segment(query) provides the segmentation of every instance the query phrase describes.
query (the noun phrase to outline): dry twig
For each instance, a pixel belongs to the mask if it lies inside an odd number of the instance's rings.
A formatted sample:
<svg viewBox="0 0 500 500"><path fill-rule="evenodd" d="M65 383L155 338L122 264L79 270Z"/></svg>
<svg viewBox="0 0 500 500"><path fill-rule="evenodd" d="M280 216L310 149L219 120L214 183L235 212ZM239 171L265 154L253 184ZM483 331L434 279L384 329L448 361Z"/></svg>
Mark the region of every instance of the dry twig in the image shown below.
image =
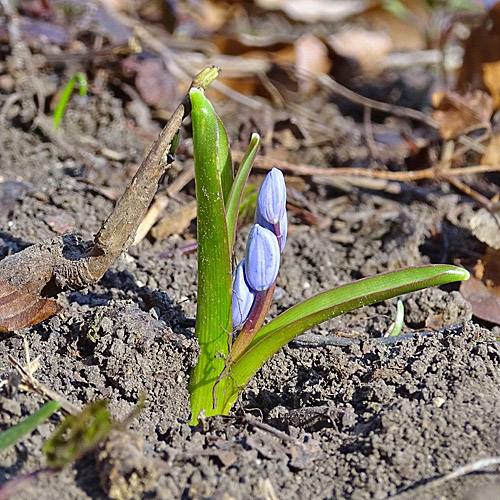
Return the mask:
<svg viewBox="0 0 500 500"><path fill-rule="evenodd" d="M62 396L46 386L33 377L33 373L38 367L38 357L32 362L30 362L27 347L26 348L27 365L23 367L20 362L15 359L12 355L8 354L8 360L14 367L21 377L20 389L24 390L28 392L33 392L41 396L44 400L49 401L54 400L60 403L63 410L68 414L76 415L80 410L76 406L69 402Z"/></svg>
<svg viewBox="0 0 500 500"><path fill-rule="evenodd" d="M422 122L433 128L437 128L438 124L434 119L421 112L420 111L391 104L373 100L366 97L362 96L338 83L326 74L323 74L316 77L316 82L323 87L353 102L365 107L388 113L389 114L401 117L408 118Z"/></svg>
<svg viewBox="0 0 500 500"><path fill-rule="evenodd" d="M411 491L413 494L416 490L421 491L441 486L447 482L477 471L490 467L500 465L500 456L484 458L457 468L449 473L434 479L406 488L395 495L388 497L388 500L397 498L406 492Z"/></svg>
<svg viewBox="0 0 500 500"><path fill-rule="evenodd" d="M438 169L434 166L423 170L403 172L376 171L368 169L352 167L332 168L327 168L306 164L297 164L290 162L261 156L257 156L254 161L254 166L261 169L269 170L276 167L292 175L304 176L335 177L341 176L346 177L368 177L372 178L406 182L427 179L441 179L450 176L454 177L458 176L500 171L500 166L496 165L479 165L457 168ZM233 151L232 156L235 161L241 161L245 153L238 151Z"/></svg>

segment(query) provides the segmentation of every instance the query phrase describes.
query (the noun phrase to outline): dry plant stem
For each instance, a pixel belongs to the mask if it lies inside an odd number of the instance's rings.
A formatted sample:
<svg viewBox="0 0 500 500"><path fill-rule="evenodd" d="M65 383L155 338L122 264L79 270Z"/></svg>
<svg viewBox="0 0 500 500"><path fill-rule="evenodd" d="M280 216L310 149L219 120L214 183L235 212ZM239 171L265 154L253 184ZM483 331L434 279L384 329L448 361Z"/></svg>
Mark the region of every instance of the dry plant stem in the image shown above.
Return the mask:
<svg viewBox="0 0 500 500"><path fill-rule="evenodd" d="M365 105L364 109L363 118L365 133L366 140L368 149L373 160L380 163L380 154L376 145L373 134L373 129L371 119L371 109Z"/></svg>
<svg viewBox="0 0 500 500"><path fill-rule="evenodd" d="M500 165L479 165L457 168L441 168L431 167L423 170L403 172L373 171L373 170L353 167L331 168L326 168L305 164L296 164L281 160L257 156L254 161L254 167L269 170L275 167L293 175L328 177L335 177L339 176L350 177L366 177L396 181L406 182L415 180L447 178L451 176L469 175L481 173L500 171ZM232 156L235 161L241 161L245 153L237 151L233 151Z"/></svg>
<svg viewBox="0 0 500 500"><path fill-rule="evenodd" d="M484 458L457 468L451 472L435 479L427 481L422 484L407 488L395 495L388 497L391 499L399 497L403 493L410 491L420 490L421 491L432 488L435 488L449 481L474 472L490 467L500 465L500 456Z"/></svg>
<svg viewBox="0 0 500 500"><path fill-rule="evenodd" d="M157 197L155 201L151 206L139 227L133 244L136 245L145 238L162 213L167 207L172 199L194 178L194 166L183 171L172 183L169 187L166 192Z"/></svg>
<svg viewBox="0 0 500 500"><path fill-rule="evenodd" d="M170 163L168 156L172 141L184 118L190 111L189 95L187 94L149 150L138 171L95 237L93 242L83 242L71 235L52 239L30 247L1 261L0 266L0 280L23 292L51 296L66 290L78 290L98 281L120 254L128 249L134 239L137 230L156 192L159 180ZM203 88L206 83L195 78L192 85Z"/></svg>
<svg viewBox="0 0 500 500"><path fill-rule="evenodd" d="M323 74L316 77L316 81L325 88L357 104L400 117L404 117L416 120L424 123L433 128L438 128L438 123L432 118L417 110L412 109L373 100L360 95L343 86L327 75Z"/></svg>
<svg viewBox="0 0 500 500"><path fill-rule="evenodd" d="M44 400L48 401L53 400L57 401L62 404L61 408L68 414L77 415L81 410L68 401L62 396L35 379L32 374L32 365L37 362L30 363L25 367L9 354L8 357L9 362L12 364L21 377L21 384L20 388L24 390L33 392L41 396Z"/></svg>
<svg viewBox="0 0 500 500"><path fill-rule="evenodd" d="M395 344L418 337L425 337L439 334L440 333L446 334L460 331L463 327L463 323L442 328L436 331L417 331L406 334L401 334L394 337L360 338L345 337L316 334L308 332L300 335L293 340L293 344L305 347L314 347L335 346L342 347L356 345L360 345L364 342L368 341L372 341L380 345L391 345Z"/></svg>
<svg viewBox="0 0 500 500"><path fill-rule="evenodd" d="M232 347L230 353L230 362L236 362L245 351L252 341L255 335L262 325L263 324L271 303L275 288L277 282L274 282L268 290L257 293L252 310L249 316Z"/></svg>
<svg viewBox="0 0 500 500"><path fill-rule="evenodd" d="M463 192L467 195L474 199L486 208L491 211L492 211L494 205L488 198L476 191L466 184L460 180L456 178L450 176L446 176L445 179L451 184Z"/></svg>
<svg viewBox="0 0 500 500"><path fill-rule="evenodd" d="M196 72L199 66L190 63L191 55L185 53L181 55L176 54L175 51L169 49L160 39L153 36L141 25L135 21L132 21L124 16L119 16L123 23L133 30L134 34L140 41L142 45L147 46L159 54L162 58L165 64L174 75L181 79L186 79ZM268 106L257 100L242 94L218 81L214 81L211 87L236 102L255 110L259 110ZM201 65L205 65L207 60L206 57L202 57ZM229 69L230 65L224 65L224 67ZM218 64L214 60L212 64ZM222 64L225 61L221 60ZM262 63L262 61L257 62Z"/></svg>
<svg viewBox="0 0 500 500"><path fill-rule="evenodd" d="M457 151L455 151L455 143L452 141L448 141L443 144L441 162L436 167L439 171L443 173L442 177L449 183L469 196L477 201L489 210L491 211L493 205L490 200L457 178L446 175L451 169L451 163L454 158Z"/></svg>
<svg viewBox="0 0 500 500"><path fill-rule="evenodd" d="M134 238L138 228L147 211L157 189L159 180L165 171L169 164L167 156L172 141L179 128L186 113L185 104L180 104L175 111L171 118L154 143L138 171L122 196L116 206L95 237L93 248L89 253L88 266L91 275L100 278L122 251L128 249Z"/></svg>
<svg viewBox="0 0 500 500"><path fill-rule="evenodd" d="M256 418L249 414L245 414L244 418L247 423L253 426L269 433L280 439L294 443L298 442L296 439L282 431L279 430L266 423L262 422Z"/></svg>

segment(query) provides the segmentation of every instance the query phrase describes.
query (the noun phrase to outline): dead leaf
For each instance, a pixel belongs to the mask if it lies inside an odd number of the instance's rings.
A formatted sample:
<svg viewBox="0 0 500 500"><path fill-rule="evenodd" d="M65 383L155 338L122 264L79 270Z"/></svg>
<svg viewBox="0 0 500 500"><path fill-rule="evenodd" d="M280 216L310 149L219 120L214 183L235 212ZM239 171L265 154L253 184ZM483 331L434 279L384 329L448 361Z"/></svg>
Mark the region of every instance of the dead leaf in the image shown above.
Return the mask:
<svg viewBox="0 0 500 500"><path fill-rule="evenodd" d="M461 68L457 81L457 91L464 92L473 89L486 90L492 87L494 92L498 87L498 82L493 81L494 75L499 70L493 66L488 66L489 63L497 63L500 59L500 3L496 3L491 9L484 18L483 22L472 29L469 37L466 41L464 47L464 54ZM489 78L489 85L486 83L485 78Z"/></svg>
<svg viewBox="0 0 500 500"><path fill-rule="evenodd" d="M460 292L463 296L471 305L473 314L479 318L493 323L500 324L500 298L490 293L485 284L480 280L472 276L471 276L469 280L461 282L460 288Z"/></svg>
<svg viewBox="0 0 500 500"><path fill-rule="evenodd" d="M426 49L428 44L427 35L428 29L431 19L431 15L428 3L424 0L398 0L398 4L402 7L400 15L397 15L389 10L385 2L376 2L377 5L370 7L356 16L356 20L363 23L370 31L384 32L390 37L392 44L392 51L403 52L408 52Z"/></svg>
<svg viewBox="0 0 500 500"><path fill-rule="evenodd" d="M233 451L229 450L216 450L216 452L214 452L214 456L217 456L221 462L223 466L228 467L229 467L235 463L237 459L237 456Z"/></svg>
<svg viewBox="0 0 500 500"><path fill-rule="evenodd" d="M328 42L332 49L340 56L353 60L362 73L368 73L372 74L379 71L383 68L381 63L388 53L391 52L393 45L391 38L386 32L378 31L369 31L360 27L352 27L339 32L328 37Z"/></svg>
<svg viewBox="0 0 500 500"><path fill-rule="evenodd" d="M299 76L304 74L308 77L299 79L299 91L307 96L316 90L316 84L310 77L328 73L330 66L327 47L319 39L312 35L308 34L301 37L294 43L296 60L295 65Z"/></svg>
<svg viewBox="0 0 500 500"><path fill-rule="evenodd" d="M461 134L465 134L473 130L490 126L490 120L493 110L493 99L483 91L477 90L463 95L456 92L450 91L435 92L432 96L432 103L436 109L433 113L433 117L439 124L439 129L443 138L447 140Z"/></svg>
<svg viewBox="0 0 500 500"><path fill-rule="evenodd" d="M306 2L303 0L256 0L256 4L260 7L269 10L281 10L292 19L298 21L307 23L326 22L339 22L353 15L365 11L370 5L372 1L366 0L310 0Z"/></svg>
<svg viewBox="0 0 500 500"><path fill-rule="evenodd" d="M155 239L160 241L165 238L174 234L180 234L189 226L191 222L196 216L196 202L195 200L178 208L161 219L151 231L151 234Z"/></svg>
<svg viewBox="0 0 500 500"><path fill-rule="evenodd" d="M437 314L433 314L428 316L425 321L425 327L430 329L431 330L436 331L443 327L443 315L444 314L441 313Z"/></svg>
<svg viewBox="0 0 500 500"><path fill-rule="evenodd" d="M487 146L486 152L484 154L481 160L481 164L484 165L500 166L500 135L495 133L491 138Z"/></svg>
<svg viewBox="0 0 500 500"><path fill-rule="evenodd" d="M497 250L500 250L500 228L499 221L496 216L486 209L482 208L475 214L471 218L469 222L469 228L476 238L485 243L490 247Z"/></svg>
<svg viewBox="0 0 500 500"><path fill-rule="evenodd" d="M49 317L61 311L62 307L54 299L46 298L37 295L22 293L13 287L0 282L0 333L5 333L37 324Z"/></svg>
<svg viewBox="0 0 500 500"><path fill-rule="evenodd" d="M69 214L65 212L55 215L48 215L43 218L44 222L55 232L59 234L63 234L67 231L71 230L75 225L75 219Z"/></svg>
<svg viewBox="0 0 500 500"><path fill-rule="evenodd" d="M500 106L500 59L499 61L488 63L484 63L482 67L484 84L485 84L493 100L494 105L494 109L498 109Z"/></svg>
<svg viewBox="0 0 500 500"><path fill-rule="evenodd" d="M172 102L176 101L177 93L176 82L166 70L162 61L158 59L141 59L134 55L124 60L122 64L125 71L131 72L135 73L135 85L144 102L158 109L168 109Z"/></svg>
<svg viewBox="0 0 500 500"><path fill-rule="evenodd" d="M30 46L36 45L42 43L49 43L61 46L68 44L71 40L71 36L68 32L68 27L59 26L45 21L23 17L20 21L20 29L23 41Z"/></svg>
<svg viewBox="0 0 500 500"><path fill-rule="evenodd" d="M486 252L477 263L469 280L462 282L460 286L460 292L471 305L473 314L479 318L493 323L500 324L500 250L488 248Z"/></svg>

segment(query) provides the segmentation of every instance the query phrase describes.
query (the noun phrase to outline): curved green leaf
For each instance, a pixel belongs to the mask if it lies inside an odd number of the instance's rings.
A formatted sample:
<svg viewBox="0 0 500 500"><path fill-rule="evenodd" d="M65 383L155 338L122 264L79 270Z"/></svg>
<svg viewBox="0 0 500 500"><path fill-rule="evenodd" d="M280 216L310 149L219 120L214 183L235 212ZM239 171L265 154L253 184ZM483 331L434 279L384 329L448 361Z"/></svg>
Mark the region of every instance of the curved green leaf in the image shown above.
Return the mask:
<svg viewBox="0 0 500 500"><path fill-rule="evenodd" d="M431 265L400 270L379 275L354 282L319 294L289 309L263 327L258 333L246 352L232 364L229 378L232 383L226 385L224 412L227 413L236 399L239 388L243 387L264 363L282 347L299 335L321 322L363 306L373 304L403 294L429 287L468 279L469 274L465 269L447 265Z"/></svg>

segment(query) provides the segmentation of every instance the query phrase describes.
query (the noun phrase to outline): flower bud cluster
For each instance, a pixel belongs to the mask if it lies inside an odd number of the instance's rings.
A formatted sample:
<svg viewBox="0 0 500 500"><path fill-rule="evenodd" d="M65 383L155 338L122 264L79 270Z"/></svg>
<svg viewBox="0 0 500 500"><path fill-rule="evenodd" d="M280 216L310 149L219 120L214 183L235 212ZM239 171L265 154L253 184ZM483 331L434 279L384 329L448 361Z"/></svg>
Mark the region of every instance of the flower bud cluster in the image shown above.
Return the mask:
<svg viewBox="0 0 500 500"><path fill-rule="evenodd" d="M280 170L273 168L266 177L262 185L257 199L256 222L249 235L246 248L245 257L236 268L233 286L232 306L233 312L233 329L245 323L252 309L256 294L267 290L273 285L277 277L280 264L280 254L284 248L286 240L288 226L286 208L286 187L283 174Z"/></svg>

